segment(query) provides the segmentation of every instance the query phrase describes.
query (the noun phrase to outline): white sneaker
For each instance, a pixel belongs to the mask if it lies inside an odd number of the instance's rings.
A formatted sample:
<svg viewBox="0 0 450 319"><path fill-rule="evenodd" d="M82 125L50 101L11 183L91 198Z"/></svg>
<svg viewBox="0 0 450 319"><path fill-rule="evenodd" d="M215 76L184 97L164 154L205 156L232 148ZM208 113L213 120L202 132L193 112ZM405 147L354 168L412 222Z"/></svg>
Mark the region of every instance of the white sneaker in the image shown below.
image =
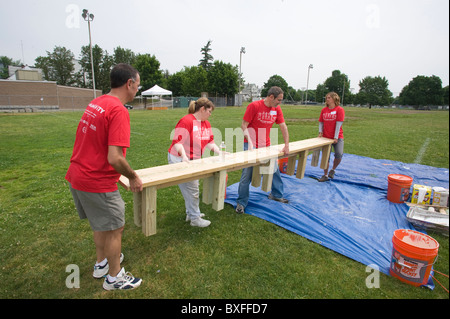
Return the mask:
<svg viewBox="0 0 450 319"><path fill-rule="evenodd" d="M186 222L191 221L191 220L189 215L186 215ZM205 217L205 215L206 214L202 213L200 215L201 218Z"/></svg>
<svg viewBox="0 0 450 319"><path fill-rule="evenodd" d="M94 265L93 277L97 279L101 278L107 275L109 270L109 263L107 262L104 266L100 266ZM124 257L123 253L121 253L120 258L120 262L121 264L124 258Z"/></svg>
<svg viewBox="0 0 450 319"><path fill-rule="evenodd" d="M139 287L143 280L139 278L135 278L131 273L125 273L125 271L123 267L119 273L116 277L116 281L112 282L109 281L107 276L103 284L103 288L106 290L130 290Z"/></svg>
<svg viewBox="0 0 450 319"><path fill-rule="evenodd" d="M191 220L190 224L191 226L204 227L208 227L211 223L210 221L202 219L203 218L196 218L198 219Z"/></svg>

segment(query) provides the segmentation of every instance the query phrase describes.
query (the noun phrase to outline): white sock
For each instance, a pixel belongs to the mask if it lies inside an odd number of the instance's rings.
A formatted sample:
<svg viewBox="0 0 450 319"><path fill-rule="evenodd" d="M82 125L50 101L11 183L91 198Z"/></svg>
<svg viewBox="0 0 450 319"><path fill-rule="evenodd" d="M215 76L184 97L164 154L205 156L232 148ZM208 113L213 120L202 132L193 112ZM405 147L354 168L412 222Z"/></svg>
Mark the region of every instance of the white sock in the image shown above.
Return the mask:
<svg viewBox="0 0 450 319"><path fill-rule="evenodd" d="M98 266L102 266L106 265L107 261L107 258L104 259L104 260L99 263L98 262L94 265Z"/></svg>
<svg viewBox="0 0 450 319"><path fill-rule="evenodd" d="M116 281L118 276L125 272L123 267L115 277L114 275L114 277L108 274L107 278L110 283L114 282Z"/></svg>

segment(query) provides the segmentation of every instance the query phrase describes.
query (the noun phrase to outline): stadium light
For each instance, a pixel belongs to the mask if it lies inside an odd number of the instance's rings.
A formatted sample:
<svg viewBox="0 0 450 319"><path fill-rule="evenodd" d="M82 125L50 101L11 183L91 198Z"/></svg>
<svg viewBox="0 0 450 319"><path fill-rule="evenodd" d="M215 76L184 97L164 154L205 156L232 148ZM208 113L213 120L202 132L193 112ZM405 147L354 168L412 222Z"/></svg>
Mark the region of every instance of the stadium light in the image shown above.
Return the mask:
<svg viewBox="0 0 450 319"><path fill-rule="evenodd" d="M91 13L89 13L87 9L83 9L83 11L82 16L84 20L88 22L89 38L90 54L91 66L92 72L93 90L94 94L94 98L96 98L95 78L94 71L93 59L92 46L91 37L90 22L93 21L94 17L95 16Z"/></svg>
<svg viewBox="0 0 450 319"><path fill-rule="evenodd" d="M306 91L305 104L306 106L307 104L308 99L307 101L308 92L309 81L310 69L314 68L313 67L313 64L310 64L308 67L307 85Z"/></svg>
<svg viewBox="0 0 450 319"><path fill-rule="evenodd" d="M240 52L240 57L239 74L239 92L241 95L241 81L242 75L241 68L242 58L242 54L243 54L247 53L245 51L245 47L241 47Z"/></svg>

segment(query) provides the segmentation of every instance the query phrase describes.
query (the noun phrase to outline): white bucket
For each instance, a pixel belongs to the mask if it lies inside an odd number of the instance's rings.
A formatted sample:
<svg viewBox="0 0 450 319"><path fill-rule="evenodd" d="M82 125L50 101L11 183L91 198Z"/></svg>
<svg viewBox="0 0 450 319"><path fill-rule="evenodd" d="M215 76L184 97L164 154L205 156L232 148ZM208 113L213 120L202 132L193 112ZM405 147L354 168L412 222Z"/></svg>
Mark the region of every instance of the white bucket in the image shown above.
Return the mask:
<svg viewBox="0 0 450 319"><path fill-rule="evenodd" d="M449 194L449 190L441 187L433 187L434 194L433 195L433 205L442 206L447 206Z"/></svg>

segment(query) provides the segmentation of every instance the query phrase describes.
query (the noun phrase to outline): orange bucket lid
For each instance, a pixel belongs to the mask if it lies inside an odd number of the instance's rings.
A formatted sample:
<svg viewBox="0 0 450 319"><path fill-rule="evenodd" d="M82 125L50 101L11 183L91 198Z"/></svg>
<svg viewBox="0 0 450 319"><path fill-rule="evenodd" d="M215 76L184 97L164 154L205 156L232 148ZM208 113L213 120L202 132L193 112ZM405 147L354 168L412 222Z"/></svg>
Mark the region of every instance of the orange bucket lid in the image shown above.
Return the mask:
<svg viewBox="0 0 450 319"><path fill-rule="evenodd" d="M397 229L394 233L393 240L398 244L414 252L420 252L433 251L437 251L439 247L439 243L432 237L417 231L404 229Z"/></svg>
<svg viewBox="0 0 450 319"><path fill-rule="evenodd" d="M388 180L394 182L402 183L409 184L407 183L412 183L413 179L413 178L410 177L405 175L399 174L391 174L389 175L388 176Z"/></svg>

